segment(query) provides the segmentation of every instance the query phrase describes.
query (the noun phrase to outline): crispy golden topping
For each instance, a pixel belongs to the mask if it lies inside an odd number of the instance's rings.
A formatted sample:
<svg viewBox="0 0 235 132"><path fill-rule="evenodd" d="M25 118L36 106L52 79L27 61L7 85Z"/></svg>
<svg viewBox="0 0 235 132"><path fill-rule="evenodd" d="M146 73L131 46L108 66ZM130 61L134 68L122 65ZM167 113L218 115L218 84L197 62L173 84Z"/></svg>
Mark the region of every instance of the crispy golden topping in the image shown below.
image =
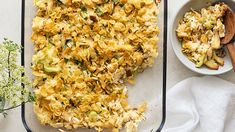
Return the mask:
<svg viewBox="0 0 235 132"><path fill-rule="evenodd" d="M98 132L105 128L111 129L115 132L126 126L128 132L136 131L139 122L144 119L145 103L136 108L132 108L128 105L127 98L127 90L124 82L133 83L137 73L141 72L146 68L152 66L157 55L157 36L159 32L157 25L157 19L158 9L152 0L34 0L38 12L33 20L33 32L32 37L35 47L35 54L33 57L33 64L32 69L35 76L34 85L37 99L34 108L38 118L42 124L48 124L54 127L72 129L80 127L91 128L95 128Z"/></svg>

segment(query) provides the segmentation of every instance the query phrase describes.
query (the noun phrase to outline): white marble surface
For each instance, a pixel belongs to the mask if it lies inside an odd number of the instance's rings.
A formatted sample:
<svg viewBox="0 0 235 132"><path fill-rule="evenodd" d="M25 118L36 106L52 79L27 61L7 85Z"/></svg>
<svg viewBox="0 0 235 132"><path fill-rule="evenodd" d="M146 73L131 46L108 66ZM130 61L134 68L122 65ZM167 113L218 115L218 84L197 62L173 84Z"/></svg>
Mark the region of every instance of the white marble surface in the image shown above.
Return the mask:
<svg viewBox="0 0 235 132"><path fill-rule="evenodd" d="M0 6L0 42L2 42L4 37L6 37L18 43L20 43L21 37L20 38L21 28L20 24L21 20L21 0L6 0L4 1L2 0ZM21 119L20 108L18 108L14 110L8 112L8 115L5 119L1 114L0 117L0 132L24 132L25 130L22 124Z"/></svg>
<svg viewBox="0 0 235 132"><path fill-rule="evenodd" d="M21 30L20 24L21 4L21 0L4 0L0 5L0 42L2 42L3 38L6 37L18 43L20 43L20 28ZM168 86L166 87L170 88L178 82L186 78L193 76L201 76L199 75L194 73L188 69L182 64L180 62L176 57L171 46L170 40L168 43ZM20 108L16 109L8 112L8 114L7 118L3 118L0 114L0 131L3 132L23 132L25 131L21 121L20 114ZM186 2L188 0L169 0L169 23L167 24L171 24L172 20L171 21L172 17L178 8ZM230 72L220 76L219 77L232 82L235 83L235 76L234 72ZM169 31L171 30L169 26Z"/></svg>

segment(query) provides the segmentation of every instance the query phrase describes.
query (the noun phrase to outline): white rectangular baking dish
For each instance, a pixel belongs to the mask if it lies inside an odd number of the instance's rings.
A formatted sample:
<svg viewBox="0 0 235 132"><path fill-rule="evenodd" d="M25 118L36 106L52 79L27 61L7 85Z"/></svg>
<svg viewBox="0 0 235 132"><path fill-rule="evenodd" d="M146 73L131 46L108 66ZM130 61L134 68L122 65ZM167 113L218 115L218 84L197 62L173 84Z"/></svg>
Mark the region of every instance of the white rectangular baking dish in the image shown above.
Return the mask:
<svg viewBox="0 0 235 132"><path fill-rule="evenodd" d="M159 21L158 23L161 32L159 38L158 48L159 55L155 62L154 66L144 71L143 73L139 74L136 80L137 83L133 86L128 86L129 99L128 99L131 106L135 106L139 104L145 100L148 104L148 109L145 115L147 120L142 121L138 129L141 132L160 131L164 123L165 119L165 105L166 74L166 45L162 44L167 42L163 41L165 36L166 41L166 32L164 32L164 27L166 31L167 24L166 19L167 18L164 5L167 5L166 0L161 2L160 7ZM22 53L22 65L24 65L26 69L26 74L33 79L31 72L31 67L30 69L33 53L34 55L33 44L31 40L30 41L32 30L32 20L35 14L36 9L33 4L33 0L22 0L22 46L24 47L24 51ZM41 125L37 119L35 114L33 110L33 104L22 104L22 120L25 127L27 131L40 132L56 132L59 130L49 126L45 126ZM77 129L73 131L86 132L90 132L95 130L92 129ZM165 18L165 24L163 23Z"/></svg>

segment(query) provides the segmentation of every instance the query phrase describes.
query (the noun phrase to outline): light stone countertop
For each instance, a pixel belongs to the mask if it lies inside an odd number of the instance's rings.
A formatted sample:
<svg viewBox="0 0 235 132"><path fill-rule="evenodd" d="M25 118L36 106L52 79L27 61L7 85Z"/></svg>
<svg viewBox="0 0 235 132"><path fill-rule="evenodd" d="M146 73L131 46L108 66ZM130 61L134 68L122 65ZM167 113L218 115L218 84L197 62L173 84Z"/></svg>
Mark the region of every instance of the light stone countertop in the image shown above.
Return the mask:
<svg viewBox="0 0 235 132"><path fill-rule="evenodd" d="M1 1L0 8L0 43L3 42L3 38L6 37L20 44L21 38L20 33L21 35L21 0L3 0L5 1ZM25 130L21 121L20 107L16 109L11 111L8 111L8 114L6 118L4 118L1 114L0 117L0 132L25 132Z"/></svg>
<svg viewBox="0 0 235 132"><path fill-rule="evenodd" d="M0 6L0 42L2 42L4 37L6 37L18 43L20 43L20 38L21 28L20 24L21 20L21 1L19 0L4 0ZM173 51L171 44L170 39L168 39L168 77L167 82L168 80L168 86L166 87L170 88L178 82L189 77L196 76L202 76L200 75L195 73L186 68L176 57ZM21 121L20 108L16 109L8 112L8 116L4 119L2 115L0 115L0 131L3 132L24 132L25 130ZM169 21L168 25L170 25L172 21L172 17L178 8L184 4L187 0L169 0L169 8L168 15ZM231 72L218 76L224 79L232 82L235 83L235 76L234 72L231 71ZM168 26L168 31L171 31L170 26Z"/></svg>

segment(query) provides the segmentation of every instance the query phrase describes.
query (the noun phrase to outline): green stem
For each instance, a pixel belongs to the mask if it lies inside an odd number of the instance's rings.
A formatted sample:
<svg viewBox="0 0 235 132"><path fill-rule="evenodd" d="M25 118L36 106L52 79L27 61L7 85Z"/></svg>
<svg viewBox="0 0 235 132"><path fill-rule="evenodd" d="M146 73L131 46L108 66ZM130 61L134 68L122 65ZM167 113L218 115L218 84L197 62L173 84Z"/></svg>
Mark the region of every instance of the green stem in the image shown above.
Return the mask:
<svg viewBox="0 0 235 132"><path fill-rule="evenodd" d="M10 67L10 57L11 53L12 52L8 51L7 61L7 65L8 69L7 67L8 73L8 81L6 86L3 86L3 88L8 86L8 85L10 81L11 76ZM5 105L5 95L3 92L3 95L2 95L4 99L4 104L3 109ZM3 112L7 110L6 108L6 110L4 109L0 112ZM9 108L8 107L8 109L9 109Z"/></svg>
<svg viewBox="0 0 235 132"><path fill-rule="evenodd" d="M8 65L8 73L9 79L11 77L11 73L10 69L11 71L10 66L10 59L11 51L9 51L8 54L8 61L7 59Z"/></svg>
<svg viewBox="0 0 235 132"><path fill-rule="evenodd" d="M23 104L25 104L29 102L30 101L25 101L27 102L24 102L18 105L4 109L0 112L3 113L4 111L8 111L9 110L14 109L22 105Z"/></svg>

